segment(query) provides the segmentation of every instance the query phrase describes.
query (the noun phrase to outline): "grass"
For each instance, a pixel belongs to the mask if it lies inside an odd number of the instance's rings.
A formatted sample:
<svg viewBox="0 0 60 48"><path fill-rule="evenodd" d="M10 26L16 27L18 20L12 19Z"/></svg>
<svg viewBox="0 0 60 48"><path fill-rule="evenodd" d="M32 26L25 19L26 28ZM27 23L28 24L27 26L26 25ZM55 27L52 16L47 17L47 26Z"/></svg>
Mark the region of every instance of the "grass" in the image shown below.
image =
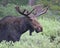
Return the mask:
<svg viewBox="0 0 60 48"><path fill-rule="evenodd" d="M10 42L3 41L0 43L0 48L60 48L60 22L59 23L60 19L59 18L60 16L57 15L55 15L49 11L46 14L42 15L40 17L38 17L38 20L40 24L43 26L43 32L37 33L36 32L33 32L32 36L29 36L29 31L28 31L21 36L21 40L19 41L14 43L10 41ZM15 11L15 9L13 8L13 6L10 5L4 8L4 7L0 7L0 13L1 11L3 12L1 15L5 16L5 15L14 15L14 16L17 16L20 15ZM25 8L24 6L23 8ZM7 10L7 11L6 10ZM3 11L4 11L4 12ZM2 17L2 16L1 16Z"/></svg>

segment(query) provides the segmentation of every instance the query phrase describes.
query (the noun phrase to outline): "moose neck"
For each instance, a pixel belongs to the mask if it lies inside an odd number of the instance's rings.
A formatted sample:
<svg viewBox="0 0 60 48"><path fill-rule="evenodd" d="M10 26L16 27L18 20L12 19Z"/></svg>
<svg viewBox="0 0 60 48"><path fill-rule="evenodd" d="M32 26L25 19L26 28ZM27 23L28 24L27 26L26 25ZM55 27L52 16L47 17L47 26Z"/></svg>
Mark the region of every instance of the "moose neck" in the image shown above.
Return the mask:
<svg viewBox="0 0 60 48"><path fill-rule="evenodd" d="M21 20L21 25L19 30L20 34L22 34L29 30L30 32L30 33L34 31L33 27L30 25L30 21L25 17L20 18Z"/></svg>

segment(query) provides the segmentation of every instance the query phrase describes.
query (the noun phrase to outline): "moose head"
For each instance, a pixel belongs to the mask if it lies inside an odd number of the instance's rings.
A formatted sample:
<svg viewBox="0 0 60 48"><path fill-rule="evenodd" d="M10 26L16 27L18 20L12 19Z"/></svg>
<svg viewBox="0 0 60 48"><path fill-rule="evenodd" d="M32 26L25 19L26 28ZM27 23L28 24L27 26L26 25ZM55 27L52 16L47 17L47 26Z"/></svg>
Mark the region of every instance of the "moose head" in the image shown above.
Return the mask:
<svg viewBox="0 0 60 48"><path fill-rule="evenodd" d="M46 13L48 9L48 7L43 8L39 5L36 5L35 7L34 5L32 11L29 12L29 11L25 9L22 11L21 10L19 7L20 6L16 6L15 8L17 12L23 15L28 19L29 23L30 24L32 28L31 27L30 35L32 35L32 33L34 30L38 33L43 31L43 28L37 20L37 17L41 15Z"/></svg>

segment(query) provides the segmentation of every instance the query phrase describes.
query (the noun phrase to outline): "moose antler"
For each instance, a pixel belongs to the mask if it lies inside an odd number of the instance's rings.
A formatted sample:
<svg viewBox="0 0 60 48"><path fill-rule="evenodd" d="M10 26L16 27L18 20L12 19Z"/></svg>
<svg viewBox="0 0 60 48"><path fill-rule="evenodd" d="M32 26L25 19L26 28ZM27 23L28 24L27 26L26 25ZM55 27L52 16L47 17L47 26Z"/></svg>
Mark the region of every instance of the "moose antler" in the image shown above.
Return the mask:
<svg viewBox="0 0 60 48"><path fill-rule="evenodd" d="M32 11L27 14L28 15L30 15L35 9L32 10Z"/></svg>
<svg viewBox="0 0 60 48"><path fill-rule="evenodd" d="M17 5L15 8L17 12L19 12L21 14L26 16L27 15L23 13L27 10L25 8L24 11L21 11Z"/></svg>
<svg viewBox="0 0 60 48"><path fill-rule="evenodd" d="M15 8L20 14L27 16L31 14L34 10L34 9L31 11L30 12L25 9L22 11L20 9L17 5Z"/></svg>
<svg viewBox="0 0 60 48"><path fill-rule="evenodd" d="M27 17L28 17L32 16L30 17L35 16L36 17L46 13L48 9L48 7L43 8L39 5L36 5L35 7L34 5L32 11L29 12L29 11L25 9L22 11L20 10L19 6L16 6L15 8L17 11L18 12L23 15ZM31 15L30 16L30 14L31 14Z"/></svg>
<svg viewBox="0 0 60 48"><path fill-rule="evenodd" d="M48 7L43 8L39 5L32 7L35 9L33 13L36 17L46 13L48 9Z"/></svg>

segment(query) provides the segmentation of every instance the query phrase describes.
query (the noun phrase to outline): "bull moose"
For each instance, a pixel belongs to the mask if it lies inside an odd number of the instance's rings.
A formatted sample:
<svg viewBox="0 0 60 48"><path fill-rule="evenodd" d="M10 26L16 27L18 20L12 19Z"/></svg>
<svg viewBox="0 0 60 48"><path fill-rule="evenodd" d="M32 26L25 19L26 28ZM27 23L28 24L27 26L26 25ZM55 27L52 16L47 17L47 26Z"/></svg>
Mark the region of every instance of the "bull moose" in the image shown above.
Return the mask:
<svg viewBox="0 0 60 48"><path fill-rule="evenodd" d="M40 6L34 6L32 11L29 11L25 9L22 11L21 10L19 7L20 6L16 6L15 8L17 12L21 14L22 16L23 14L23 17L9 16L7 16L1 19L0 22L0 42L3 40L10 41L14 41L12 42L19 41L22 34L29 30L30 31L29 34L32 35L32 32L35 31L36 31L36 33L42 32L43 30L42 26L41 26L37 20L37 16L39 16L47 12L47 7L42 9Z"/></svg>

